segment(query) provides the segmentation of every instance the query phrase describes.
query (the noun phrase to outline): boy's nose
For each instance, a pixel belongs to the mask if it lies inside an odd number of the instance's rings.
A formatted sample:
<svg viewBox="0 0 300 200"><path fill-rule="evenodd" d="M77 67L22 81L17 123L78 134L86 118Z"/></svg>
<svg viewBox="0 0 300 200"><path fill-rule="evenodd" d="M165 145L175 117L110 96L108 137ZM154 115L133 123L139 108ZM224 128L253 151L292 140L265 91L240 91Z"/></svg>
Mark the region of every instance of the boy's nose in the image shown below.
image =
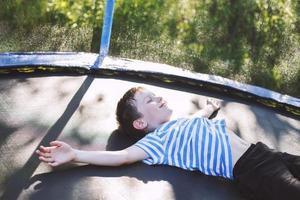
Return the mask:
<svg viewBox="0 0 300 200"><path fill-rule="evenodd" d="M161 97L157 97L157 101L160 102L161 102L163 98Z"/></svg>

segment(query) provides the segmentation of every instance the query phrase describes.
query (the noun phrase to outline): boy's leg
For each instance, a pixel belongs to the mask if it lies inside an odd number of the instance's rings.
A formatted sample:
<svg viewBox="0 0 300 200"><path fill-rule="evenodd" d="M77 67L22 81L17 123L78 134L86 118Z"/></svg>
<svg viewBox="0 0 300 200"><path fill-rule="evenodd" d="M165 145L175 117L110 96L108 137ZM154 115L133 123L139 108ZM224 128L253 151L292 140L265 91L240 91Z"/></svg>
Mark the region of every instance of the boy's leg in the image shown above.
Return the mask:
<svg viewBox="0 0 300 200"><path fill-rule="evenodd" d="M282 166L280 170L274 172L274 176L272 177L268 177L269 179L270 187L272 187L270 191L271 192L272 199L280 199L299 200L300 198L300 182L291 172L286 166ZM268 189L268 186L264 188Z"/></svg>
<svg viewBox="0 0 300 200"><path fill-rule="evenodd" d="M286 153L280 153L281 156L284 162L290 171L294 176L295 177L300 181L300 156L298 156Z"/></svg>
<svg viewBox="0 0 300 200"><path fill-rule="evenodd" d="M248 150L237 163L234 169L234 179L237 185L240 190L246 197L254 199L295 199L300 200L300 182L290 171L286 165L281 155L282 153L275 152L274 150L270 149L262 143L257 143L256 145L252 145ZM289 156L284 157L289 160L294 160Z"/></svg>

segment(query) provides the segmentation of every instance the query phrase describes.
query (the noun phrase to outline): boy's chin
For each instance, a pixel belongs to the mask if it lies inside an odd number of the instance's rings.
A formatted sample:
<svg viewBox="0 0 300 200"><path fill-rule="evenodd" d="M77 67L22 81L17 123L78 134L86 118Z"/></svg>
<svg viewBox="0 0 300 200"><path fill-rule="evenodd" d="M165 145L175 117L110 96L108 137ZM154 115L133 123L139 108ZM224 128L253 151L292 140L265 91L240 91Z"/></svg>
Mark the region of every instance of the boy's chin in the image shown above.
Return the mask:
<svg viewBox="0 0 300 200"><path fill-rule="evenodd" d="M168 109L168 113L169 111L168 116L169 114L168 119L169 121L172 117L173 110L172 109Z"/></svg>

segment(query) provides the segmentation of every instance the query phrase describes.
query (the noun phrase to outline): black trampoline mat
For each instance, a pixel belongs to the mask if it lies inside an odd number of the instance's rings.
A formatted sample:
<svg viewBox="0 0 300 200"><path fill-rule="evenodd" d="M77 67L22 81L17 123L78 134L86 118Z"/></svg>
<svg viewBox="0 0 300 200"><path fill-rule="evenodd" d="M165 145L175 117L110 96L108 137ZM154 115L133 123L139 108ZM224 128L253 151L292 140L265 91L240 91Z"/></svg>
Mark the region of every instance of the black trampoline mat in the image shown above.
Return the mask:
<svg viewBox="0 0 300 200"><path fill-rule="evenodd" d="M63 166L55 170L39 162L33 151L41 144L47 144L51 141L57 139L70 143L73 147L90 150L103 150L107 147L112 150L123 148L131 142L124 138L120 138L116 130L117 126L115 120L115 107L119 98L130 88L134 86L143 86L166 99L174 110L174 116L191 115L203 106L207 97L219 99L222 103L222 107L216 117L225 118L228 126L244 139L250 142L262 141L276 149L300 155L300 119L278 113L270 108L263 107L260 105L212 93L168 87L164 88L157 85L150 85L136 82L104 78L93 78L85 76L56 76L32 77L25 75L18 75L0 79L1 96L0 101L0 196L5 199L144 199L243 199L232 182L221 178L207 176L197 172L190 172L166 166L150 166L140 163L119 167L107 167L76 165Z"/></svg>

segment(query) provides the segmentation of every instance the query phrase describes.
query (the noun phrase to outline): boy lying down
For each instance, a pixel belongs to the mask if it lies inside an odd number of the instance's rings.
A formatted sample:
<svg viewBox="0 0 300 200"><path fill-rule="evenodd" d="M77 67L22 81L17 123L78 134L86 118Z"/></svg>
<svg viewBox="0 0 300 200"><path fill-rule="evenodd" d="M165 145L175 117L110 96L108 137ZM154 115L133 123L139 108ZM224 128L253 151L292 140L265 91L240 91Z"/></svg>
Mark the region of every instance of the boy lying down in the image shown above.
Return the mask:
<svg viewBox="0 0 300 200"><path fill-rule="evenodd" d="M129 89L118 102L116 114L120 129L125 132L136 138L137 142L128 148L118 151L84 151L72 148L71 146L61 141L55 141L51 142L49 147L41 146L36 152L39 156L40 160L52 166L57 166L72 161L105 166L117 166L142 161L147 164L152 165L169 165L192 171L199 171L207 175L218 176L233 180L239 190L246 198L253 199L300 199L300 156L292 155L287 153L279 152L269 148L261 142L254 144L248 143L226 128L226 124L224 120L210 120L208 118L212 113L220 108L218 101L208 100L205 107L191 117L187 118L171 119L172 111L168 106L166 101L145 88L138 87Z"/></svg>

